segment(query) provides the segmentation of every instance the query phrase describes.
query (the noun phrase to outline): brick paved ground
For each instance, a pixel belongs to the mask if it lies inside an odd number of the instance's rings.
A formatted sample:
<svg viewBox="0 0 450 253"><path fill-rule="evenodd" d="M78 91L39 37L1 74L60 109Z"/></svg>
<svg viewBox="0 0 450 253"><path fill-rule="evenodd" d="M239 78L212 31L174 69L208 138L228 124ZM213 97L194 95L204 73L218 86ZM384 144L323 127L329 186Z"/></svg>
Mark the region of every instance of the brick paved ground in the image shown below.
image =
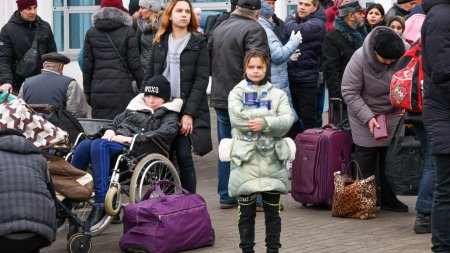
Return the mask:
<svg viewBox="0 0 450 253"><path fill-rule="evenodd" d="M401 200L408 204L410 209L410 213L396 213L381 211L377 211L377 218L365 221L330 217L330 211L307 207L303 207L292 199L288 194L281 197L286 210L281 213L282 219L282 245L281 252L382 252L390 253L403 252L413 253L430 252L430 235L415 235L412 229L415 217L414 208L416 197L400 197ZM214 246L197 250L189 251L202 253L211 252L239 252L238 244L237 219L237 209L224 210L218 209L218 197L216 193L217 176L216 169L216 150L204 157L196 159L198 182L198 192L205 197L216 234L216 242ZM121 252L118 245L122 230L122 225L112 225L101 235L93 238L93 252ZM256 245L255 249L256 253L265 252L264 241L264 228L263 213L258 213L256 225ZM48 253L66 252L66 238L67 229L58 234L57 239L52 246L40 252ZM214 124L213 138L215 138L215 126Z"/></svg>

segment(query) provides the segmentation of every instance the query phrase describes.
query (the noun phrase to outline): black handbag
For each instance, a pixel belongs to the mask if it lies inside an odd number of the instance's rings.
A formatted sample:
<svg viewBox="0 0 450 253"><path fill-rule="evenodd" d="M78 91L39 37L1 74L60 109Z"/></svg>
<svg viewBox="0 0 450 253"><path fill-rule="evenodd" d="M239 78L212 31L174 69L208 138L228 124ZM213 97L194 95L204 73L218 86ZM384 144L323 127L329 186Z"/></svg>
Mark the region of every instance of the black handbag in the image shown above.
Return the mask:
<svg viewBox="0 0 450 253"><path fill-rule="evenodd" d="M402 116L397 126L386 155L386 165L385 172L387 179L395 193L399 195L417 195L420 182L423 172L423 155L421 149L421 143L413 135L403 136L397 136L399 129L404 128L404 119Z"/></svg>
<svg viewBox="0 0 450 253"><path fill-rule="evenodd" d="M22 78L27 78L33 76L35 70L38 63L38 54L37 43L39 31L40 26L38 24L36 32L34 36L31 48L29 48L22 58L18 63L16 69L16 74Z"/></svg>

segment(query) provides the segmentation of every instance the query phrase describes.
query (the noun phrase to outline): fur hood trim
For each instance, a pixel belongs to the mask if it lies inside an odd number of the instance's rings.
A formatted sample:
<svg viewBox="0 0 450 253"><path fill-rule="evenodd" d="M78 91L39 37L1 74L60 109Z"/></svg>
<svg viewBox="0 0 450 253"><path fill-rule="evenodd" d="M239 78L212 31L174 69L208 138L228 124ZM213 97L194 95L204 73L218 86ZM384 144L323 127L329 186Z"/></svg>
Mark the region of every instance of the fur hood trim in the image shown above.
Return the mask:
<svg viewBox="0 0 450 253"><path fill-rule="evenodd" d="M99 9L94 12L91 18L92 24L94 24L95 25L97 21L104 20L112 20L118 22L127 26L132 26L132 19L130 15L119 9L112 7L104 7Z"/></svg>
<svg viewBox="0 0 450 253"><path fill-rule="evenodd" d="M144 93L140 93L135 97L131 100L126 109L135 111L144 110L149 110L153 113L154 111L149 107L145 104L145 102ZM180 98L176 98L171 101L165 103L160 107L164 107L169 110L172 111L179 113L181 110L183 104L183 100Z"/></svg>

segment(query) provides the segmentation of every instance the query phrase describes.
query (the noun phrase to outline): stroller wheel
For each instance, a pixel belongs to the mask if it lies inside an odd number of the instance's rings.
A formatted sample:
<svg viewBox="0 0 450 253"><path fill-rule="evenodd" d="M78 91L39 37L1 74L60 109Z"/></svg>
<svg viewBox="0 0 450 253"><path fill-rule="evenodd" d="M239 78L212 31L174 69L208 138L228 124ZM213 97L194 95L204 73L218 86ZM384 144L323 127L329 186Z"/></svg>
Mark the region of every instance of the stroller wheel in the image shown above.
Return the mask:
<svg viewBox="0 0 450 253"><path fill-rule="evenodd" d="M70 223L68 232L67 236L67 240L71 240L69 239L75 234L79 232L79 226L75 224L71 224Z"/></svg>
<svg viewBox="0 0 450 253"><path fill-rule="evenodd" d="M77 233L70 237L68 242L67 249L69 253L88 253L90 252L92 248L92 244L91 240L90 235L79 233Z"/></svg>

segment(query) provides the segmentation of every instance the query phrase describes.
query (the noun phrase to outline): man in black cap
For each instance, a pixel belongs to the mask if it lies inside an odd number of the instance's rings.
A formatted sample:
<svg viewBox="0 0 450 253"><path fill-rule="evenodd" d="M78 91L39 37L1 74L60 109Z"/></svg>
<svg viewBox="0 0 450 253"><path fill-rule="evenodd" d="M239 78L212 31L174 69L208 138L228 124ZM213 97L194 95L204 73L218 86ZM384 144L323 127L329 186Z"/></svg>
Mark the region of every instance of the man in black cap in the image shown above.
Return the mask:
<svg viewBox="0 0 450 253"><path fill-rule="evenodd" d="M64 66L70 62L69 58L61 54L55 52L42 55L43 69L41 74L26 79L19 92L19 97L23 98L26 103L35 104L48 104L52 105L60 110L66 110L72 114L75 118L85 118L87 115L87 105L85 102L84 94L76 80L62 74Z"/></svg>
<svg viewBox="0 0 450 253"><path fill-rule="evenodd" d="M341 88L342 77L345 69L353 54L356 50L362 46L367 33L364 24L364 18L365 16L362 8L358 1L352 0L348 0L343 2L339 8L339 15L334 22L334 29L326 35L325 39L322 46L322 66L324 74L324 79L329 92L329 98L337 98L342 99ZM348 119L346 105L344 103L342 119ZM333 117L332 123L336 125L340 123L339 117ZM333 115L339 115L339 107L335 106L333 109Z"/></svg>
<svg viewBox="0 0 450 253"><path fill-rule="evenodd" d="M233 87L243 79L243 62L246 52L252 49L259 49L270 55L267 36L264 29L257 20L260 14L261 4L261 0L239 0L235 9L231 14L230 18L226 20L212 32L208 46L211 53L211 73L212 77L211 96L211 106L215 108L217 116L218 139L231 138L231 126L228 111L228 96ZM228 196L228 184L230 172L230 163L218 161L218 192L220 196L220 208L226 208L235 207L237 203L235 199Z"/></svg>
<svg viewBox="0 0 450 253"><path fill-rule="evenodd" d="M396 2L388 11L385 16L385 20L390 20L392 17L397 16L401 17L406 18L410 15L411 10L416 6L416 0L397 0L397 4Z"/></svg>

